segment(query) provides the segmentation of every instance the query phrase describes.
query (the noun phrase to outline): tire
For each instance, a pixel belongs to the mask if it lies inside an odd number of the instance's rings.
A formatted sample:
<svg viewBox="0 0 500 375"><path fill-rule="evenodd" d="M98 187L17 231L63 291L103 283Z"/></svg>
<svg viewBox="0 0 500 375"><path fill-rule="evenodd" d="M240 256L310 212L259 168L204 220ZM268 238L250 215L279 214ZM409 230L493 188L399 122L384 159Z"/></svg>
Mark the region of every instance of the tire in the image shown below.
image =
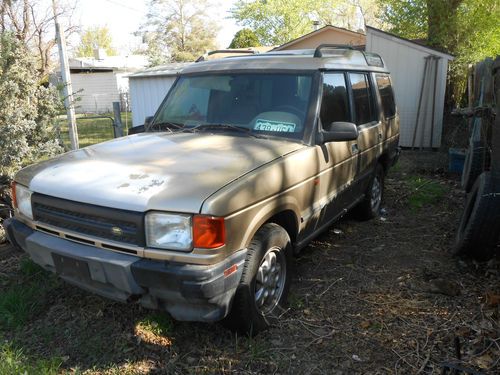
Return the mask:
<svg viewBox="0 0 500 375"><path fill-rule="evenodd" d="M385 171L382 165L379 162L376 167L369 185L365 194L365 197L357 207L357 217L362 220L368 220L379 216L381 206L383 199L385 183L384 181L385 175Z"/></svg>
<svg viewBox="0 0 500 375"><path fill-rule="evenodd" d="M476 181L467 197L464 210L459 225L452 251L453 255L461 255L470 257L480 260L488 260L493 256L496 250L499 238L500 228L500 195L494 194L490 172L483 172Z"/></svg>
<svg viewBox="0 0 500 375"><path fill-rule="evenodd" d="M482 141L471 141L469 147L466 152L466 155L464 163L464 168L462 173L461 182L462 187L467 193L471 191L472 187L479 176L483 171L485 159L485 149Z"/></svg>
<svg viewBox="0 0 500 375"><path fill-rule="evenodd" d="M266 329L278 320L285 306L292 276L292 248L289 235L281 226L269 222L259 229L249 245L241 280L235 295L230 313L223 322L229 328L237 332L253 336ZM270 263L274 264L274 269L267 267ZM267 282L263 285L264 277Z"/></svg>

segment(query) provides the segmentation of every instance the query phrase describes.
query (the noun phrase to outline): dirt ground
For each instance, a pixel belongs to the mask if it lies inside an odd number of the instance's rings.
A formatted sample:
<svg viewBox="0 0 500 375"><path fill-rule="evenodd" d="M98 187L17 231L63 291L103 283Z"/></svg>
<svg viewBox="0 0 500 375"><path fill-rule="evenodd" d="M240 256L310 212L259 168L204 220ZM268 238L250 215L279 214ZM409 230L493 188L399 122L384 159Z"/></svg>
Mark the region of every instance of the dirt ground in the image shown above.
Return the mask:
<svg viewBox="0 0 500 375"><path fill-rule="evenodd" d="M310 245L297 260L288 309L283 314L280 324L254 338L238 337L219 324L177 323L161 313L146 310L137 306L115 303L79 290L42 272L41 282L50 286L23 325L7 330L0 328L0 337L20 349L32 360L57 358L60 372L91 373L137 373L350 374L441 374L445 363L452 363L488 374L500 374L500 261L496 259L483 263L453 258L449 252L463 203L464 196L459 187L458 177L445 174L447 159L442 154L405 152L399 164L387 176L383 217L363 223L347 216ZM5 293L21 280L28 282L19 265L24 256L4 248L0 252L0 294Z"/></svg>

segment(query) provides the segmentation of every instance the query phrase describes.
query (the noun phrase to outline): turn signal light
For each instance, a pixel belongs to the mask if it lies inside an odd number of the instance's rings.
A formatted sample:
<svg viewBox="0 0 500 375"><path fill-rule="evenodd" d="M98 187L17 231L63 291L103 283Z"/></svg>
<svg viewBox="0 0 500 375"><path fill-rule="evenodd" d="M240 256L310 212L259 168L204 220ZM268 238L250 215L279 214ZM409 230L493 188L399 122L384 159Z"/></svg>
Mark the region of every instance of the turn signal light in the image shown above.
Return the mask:
<svg viewBox="0 0 500 375"><path fill-rule="evenodd" d="M11 184L11 194L12 204L13 208L17 208L17 202L16 189L16 185L15 181L12 181Z"/></svg>
<svg viewBox="0 0 500 375"><path fill-rule="evenodd" d="M224 218L198 215L193 217L193 243L194 247L212 249L220 247L225 244L225 229Z"/></svg>

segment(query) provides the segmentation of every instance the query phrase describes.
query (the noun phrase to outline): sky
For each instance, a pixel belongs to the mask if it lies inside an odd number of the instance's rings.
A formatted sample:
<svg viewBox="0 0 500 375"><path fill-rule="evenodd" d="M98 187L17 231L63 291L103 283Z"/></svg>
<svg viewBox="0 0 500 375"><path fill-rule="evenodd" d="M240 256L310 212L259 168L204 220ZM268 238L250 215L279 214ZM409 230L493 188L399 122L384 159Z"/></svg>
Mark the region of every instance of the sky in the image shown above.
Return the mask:
<svg viewBox="0 0 500 375"><path fill-rule="evenodd" d="M127 52L136 47L140 42L140 38L133 36L133 33L138 30L141 24L145 22L146 18L148 0L77 0L77 8L74 17L74 23L80 23L83 29L94 26L107 26L111 33L114 46L120 52ZM236 32L240 29L230 17L229 9L232 7L236 0L219 0L220 6L215 6L210 9L210 18L219 20L220 29L217 41L219 48L227 48Z"/></svg>

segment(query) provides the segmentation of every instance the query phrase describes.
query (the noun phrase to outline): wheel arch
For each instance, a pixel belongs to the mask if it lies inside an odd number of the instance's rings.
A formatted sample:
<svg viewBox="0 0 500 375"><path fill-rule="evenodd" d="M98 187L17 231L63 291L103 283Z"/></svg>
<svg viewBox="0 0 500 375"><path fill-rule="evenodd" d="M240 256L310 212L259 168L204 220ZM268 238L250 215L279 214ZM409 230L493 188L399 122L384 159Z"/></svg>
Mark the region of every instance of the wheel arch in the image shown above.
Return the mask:
<svg viewBox="0 0 500 375"><path fill-rule="evenodd" d="M283 227L290 237L293 244L298 236L300 225L300 214L297 206L290 204L285 204L274 208L264 207L255 216L248 228L244 236L244 240L245 246L248 246L255 234L262 226L268 223L274 223Z"/></svg>

